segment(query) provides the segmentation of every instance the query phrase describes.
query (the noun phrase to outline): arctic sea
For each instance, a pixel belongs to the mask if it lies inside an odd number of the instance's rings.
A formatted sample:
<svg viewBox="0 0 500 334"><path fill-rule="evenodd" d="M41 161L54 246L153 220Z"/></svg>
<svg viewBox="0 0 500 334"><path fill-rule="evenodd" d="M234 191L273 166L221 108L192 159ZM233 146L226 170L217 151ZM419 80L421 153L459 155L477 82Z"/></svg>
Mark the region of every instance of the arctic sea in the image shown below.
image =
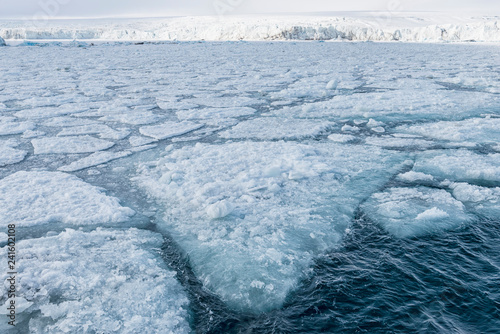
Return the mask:
<svg viewBox="0 0 500 334"><path fill-rule="evenodd" d="M472 43L462 44L307 42L160 42L58 43L38 41L0 47L0 196L2 281L7 280L7 226L16 224L17 324L14 330L2 319L0 331L16 333L490 333L500 332L500 46ZM3 315L10 300L5 288L0 296Z"/></svg>

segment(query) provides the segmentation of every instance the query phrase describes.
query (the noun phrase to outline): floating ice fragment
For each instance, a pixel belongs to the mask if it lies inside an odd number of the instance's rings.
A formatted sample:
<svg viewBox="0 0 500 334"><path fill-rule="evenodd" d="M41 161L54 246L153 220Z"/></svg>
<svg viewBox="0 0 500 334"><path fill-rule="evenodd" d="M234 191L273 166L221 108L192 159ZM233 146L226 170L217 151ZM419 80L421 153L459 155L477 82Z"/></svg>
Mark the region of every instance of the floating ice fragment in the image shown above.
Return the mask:
<svg viewBox="0 0 500 334"><path fill-rule="evenodd" d="M339 82L339 80L338 79L334 79L330 81L329 81L326 86L326 89L330 90L334 90L337 89Z"/></svg>
<svg viewBox="0 0 500 334"><path fill-rule="evenodd" d="M59 172L31 172L19 171L0 180L0 215L2 219L1 224L15 223L19 226L31 226L44 223L57 222L78 225L89 225L113 223L122 223L135 213L132 209L120 206L118 198L105 195L101 189L84 182L75 176Z"/></svg>
<svg viewBox="0 0 500 334"><path fill-rule="evenodd" d="M345 124L341 129L341 131L346 132L359 132L360 130L360 128L355 126L350 126L352 125Z"/></svg>
<svg viewBox="0 0 500 334"><path fill-rule="evenodd" d="M161 248L164 241L161 235L147 231L134 229L122 230L111 230L101 229L88 233L68 229L59 235L19 241L17 245L20 250L16 264L16 307L19 318L26 317L29 322L30 333L124 333L128 334L149 332L174 333L191 333L188 322L188 300L184 291L175 278L175 273L165 267L164 262L155 250ZM0 305L7 301L7 290L3 289L0 298ZM0 249L1 256L7 257L7 246ZM0 274L2 282L9 278L5 272Z"/></svg>
<svg viewBox="0 0 500 334"><path fill-rule="evenodd" d="M160 140L161 140L178 136L188 133L203 127L203 124L200 124L187 121L181 122L175 122L169 121L162 124L142 127L139 130L140 133L147 136Z"/></svg>
<svg viewBox="0 0 500 334"><path fill-rule="evenodd" d="M217 294L233 309L261 312L281 306L289 291L295 287L314 257L329 248L337 246L360 202L388 180L403 160L404 154L386 151L372 147L360 145L354 150L346 150L345 145L332 143L307 145L290 142L252 142L248 141L221 145L198 144L177 149L169 148L166 156L157 161L139 163L140 175L134 180L163 207L164 213L158 227L167 231L190 255L190 261L194 271L205 286Z"/></svg>
<svg viewBox="0 0 500 334"><path fill-rule="evenodd" d="M383 192L373 194L366 202L361 205L363 212L371 219L380 225L390 233L398 237L409 237L425 235L455 228L471 220L471 218L466 212L463 204L455 199L445 190L422 187L415 188L391 188Z"/></svg>
<svg viewBox="0 0 500 334"><path fill-rule="evenodd" d="M13 148L19 145L17 142L12 140L2 141L0 139L0 167L8 165L17 163L23 161L28 152L22 150L17 149Z"/></svg>
<svg viewBox="0 0 500 334"><path fill-rule="evenodd" d="M208 216L212 219L216 219L223 218L227 216L233 211L233 207L227 200L223 200L213 204L207 207L206 211Z"/></svg>
<svg viewBox="0 0 500 334"><path fill-rule="evenodd" d="M264 117L242 122L230 129L220 133L220 137L233 139L242 138L250 138L270 140L275 139L297 139L313 137L322 133L335 124L332 122L321 120L293 119L288 118Z"/></svg>
<svg viewBox="0 0 500 334"><path fill-rule="evenodd" d="M72 172L84 169L90 167L99 165L118 159L128 156L132 154L130 151L110 152L104 151L106 152L97 152L90 155L86 157L76 161L68 165L58 168L58 170L68 172Z"/></svg>
<svg viewBox="0 0 500 334"><path fill-rule="evenodd" d="M411 171L404 173L397 176L398 179L409 182L422 181L434 181L434 176L430 175L424 173L412 171Z"/></svg>
<svg viewBox="0 0 500 334"><path fill-rule="evenodd" d="M113 142L95 138L90 136L72 136L68 137L46 137L34 139L31 141L33 145L35 154L53 154L76 153L89 153L107 149L115 145Z"/></svg>

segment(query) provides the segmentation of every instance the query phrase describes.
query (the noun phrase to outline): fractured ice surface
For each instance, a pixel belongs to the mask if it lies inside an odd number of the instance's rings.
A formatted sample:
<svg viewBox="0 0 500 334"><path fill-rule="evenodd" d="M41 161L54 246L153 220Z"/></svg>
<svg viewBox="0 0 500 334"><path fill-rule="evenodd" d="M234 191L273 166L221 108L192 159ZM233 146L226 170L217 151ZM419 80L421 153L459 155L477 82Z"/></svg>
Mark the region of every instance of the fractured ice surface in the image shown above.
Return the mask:
<svg viewBox="0 0 500 334"><path fill-rule="evenodd" d="M102 189L91 185L74 176L59 172L33 172L19 171L0 180L0 214L3 225L15 223L19 226L31 226L39 224L55 222L77 225L93 225L111 223L122 223L135 213L132 209L120 206L118 198L105 195Z"/></svg>
<svg viewBox="0 0 500 334"><path fill-rule="evenodd" d="M14 148L19 144L14 140L0 140L0 167L2 167L10 164L14 164L23 161L28 152Z"/></svg>
<svg viewBox="0 0 500 334"><path fill-rule="evenodd" d="M473 183L500 183L500 153L484 154L479 154L463 149L461 150L455 150L433 151L423 152L418 155L414 166L413 171L432 175L437 178L442 179L448 179L454 181L463 181Z"/></svg>
<svg viewBox="0 0 500 334"><path fill-rule="evenodd" d="M209 108L197 109L181 110L176 113L178 118L181 120L202 119L207 119L228 118L244 116L255 114L256 110L249 107L234 107L232 108Z"/></svg>
<svg viewBox="0 0 500 334"><path fill-rule="evenodd" d="M58 133L58 136L70 136L98 134L100 138L109 139L113 139L118 140L126 137L131 133L127 129L123 129L115 130L104 124L91 124L87 125L84 125L64 128L61 132Z"/></svg>
<svg viewBox="0 0 500 334"><path fill-rule="evenodd" d="M203 127L203 124L196 123L187 121L179 122L175 122L169 121L158 125L154 125L142 127L139 130L141 134L160 140L174 137L182 135L193 131Z"/></svg>
<svg viewBox="0 0 500 334"><path fill-rule="evenodd" d="M361 206L362 211L372 220L379 224L390 233L398 237L407 237L420 236L458 227L472 219L467 213L463 204L452 197L451 194L444 190L424 187L417 187L415 188L392 188L388 189L383 192L374 194L365 202Z"/></svg>
<svg viewBox="0 0 500 334"><path fill-rule="evenodd" d="M471 141L475 143L496 143L500 142L500 118L475 118L462 121L443 121L434 123L430 123L418 125L404 126L396 128L395 130L413 134L417 134L428 137L437 139L453 141Z"/></svg>
<svg viewBox="0 0 500 334"><path fill-rule="evenodd" d="M86 135L88 136L49 137L33 139L32 142L35 154L52 154L75 153L89 153L107 149L114 146L114 142L99 139Z"/></svg>
<svg viewBox="0 0 500 334"><path fill-rule="evenodd" d="M266 117L242 122L230 129L220 133L220 136L224 138L252 138L269 140L274 139L299 139L313 137L322 133L331 127L334 123L327 121L294 119L270 117Z"/></svg>
<svg viewBox="0 0 500 334"><path fill-rule="evenodd" d="M360 146L353 150L345 150L345 146L333 143L310 145L280 142L247 142L218 145L198 144L169 152L166 157L157 161L139 164L140 175L134 180L162 205L164 213L159 227L169 232L189 255L194 271L206 286L217 294L233 308L257 312L279 307L288 293L305 273L313 257L330 248L337 246L356 209L358 203L386 181L402 158L400 154L385 152L377 148Z"/></svg>
<svg viewBox="0 0 500 334"><path fill-rule="evenodd" d="M491 219L498 220L500 216L500 187L490 188L482 187L465 183L455 183L449 186L453 191L452 193L455 198L461 201L471 208L471 209L480 214Z"/></svg>
<svg viewBox="0 0 500 334"><path fill-rule="evenodd" d="M71 164L58 168L58 170L67 172L71 172L102 164L121 158L128 156L133 153L129 151L113 152L103 151L105 152L96 152L86 157L71 163Z"/></svg>
<svg viewBox="0 0 500 334"><path fill-rule="evenodd" d="M188 301L185 293L175 278L175 273L167 268L156 250L162 247L164 237L155 233L135 229L119 230L98 229L89 233L68 229L59 235L18 241L16 289L17 321L28 318L30 333L191 333L188 322ZM0 300L1 308L6 310L7 289L2 289ZM1 278L4 283L8 277L6 270L2 270ZM3 257L7 258L7 247L3 247L0 252ZM4 320L0 326L6 326Z"/></svg>
<svg viewBox="0 0 500 334"><path fill-rule="evenodd" d="M6 117L4 118L0 118L0 136L7 135L21 134L22 133L29 130L34 130L35 128L35 124L31 122L19 122L14 120L17 120L13 117Z"/></svg>
<svg viewBox="0 0 500 334"><path fill-rule="evenodd" d="M135 111L131 112L122 113L124 112L114 114L109 114L98 119L101 121L107 121L125 123L125 124L140 125L155 123L162 119L164 117L157 115L150 111Z"/></svg>

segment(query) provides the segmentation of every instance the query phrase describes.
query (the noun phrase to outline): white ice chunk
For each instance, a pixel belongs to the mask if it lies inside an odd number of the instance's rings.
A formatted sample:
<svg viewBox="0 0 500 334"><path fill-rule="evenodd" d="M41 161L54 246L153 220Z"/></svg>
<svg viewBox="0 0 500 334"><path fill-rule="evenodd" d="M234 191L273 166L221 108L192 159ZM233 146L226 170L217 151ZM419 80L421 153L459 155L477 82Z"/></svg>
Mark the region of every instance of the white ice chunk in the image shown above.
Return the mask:
<svg viewBox="0 0 500 334"><path fill-rule="evenodd" d="M143 125L148 124L155 123L159 121L165 117L155 114L150 111L139 111L135 110L133 111L127 111L129 112L107 115L99 118L100 121L117 122L134 125Z"/></svg>
<svg viewBox="0 0 500 334"><path fill-rule="evenodd" d="M355 126L350 126L352 125L345 124L341 129L341 131L346 132L359 132L360 130L360 128Z"/></svg>
<svg viewBox="0 0 500 334"><path fill-rule="evenodd" d="M371 128L372 131L378 133L384 133L385 131L386 130L382 127L375 127Z"/></svg>
<svg viewBox="0 0 500 334"><path fill-rule="evenodd" d="M50 117L66 115L70 114L81 113L89 108L84 107L80 107L79 104L69 103L71 104L66 104L56 107L41 107L30 109L26 109L19 111L14 114L16 117L23 118L35 119L42 118L50 118Z"/></svg>
<svg viewBox="0 0 500 334"><path fill-rule="evenodd" d="M423 149L431 147L435 145L434 142L422 139L412 138L397 138L390 136L383 136L379 137L368 137L365 139L365 143L371 145L382 147L393 148L414 148Z"/></svg>
<svg viewBox="0 0 500 334"><path fill-rule="evenodd" d="M121 206L117 198L105 195L101 189L84 182L75 176L59 172L29 172L21 171L0 180L0 215L2 219L1 224L15 223L19 226L31 226L44 223L57 222L78 225L84 225L114 223L122 223L135 213L132 209Z"/></svg>
<svg viewBox="0 0 500 334"><path fill-rule="evenodd" d="M272 139L296 139L312 137L321 134L335 124L329 121L317 120L291 119L287 118L265 117L242 122L238 124L231 129L221 132L219 135L224 138L251 138L271 140Z"/></svg>
<svg viewBox="0 0 500 334"><path fill-rule="evenodd" d="M333 141L336 142L345 143L353 141L357 139L355 136L344 134L332 134L328 136L328 139Z"/></svg>
<svg viewBox="0 0 500 334"><path fill-rule="evenodd" d="M16 265L16 301L18 318L27 317L31 333L184 333L191 333L188 321L188 300L183 289L177 281L174 272L166 267L163 260L156 250L162 247L164 241L162 236L152 232L134 229L118 230L99 229L89 233L68 229L59 235L19 241ZM7 297L7 289L2 289L0 304L3 310L10 301ZM3 283L8 277L7 270L2 270L0 277ZM3 257L7 257L7 247L3 247L0 252Z"/></svg>
<svg viewBox="0 0 500 334"><path fill-rule="evenodd" d="M203 124L200 124L187 121L181 122L175 122L169 121L162 124L142 127L138 130L141 134L160 140L174 137L182 135L193 131L203 127Z"/></svg>
<svg viewBox="0 0 500 334"><path fill-rule="evenodd" d="M455 199L445 190L422 187L416 188L391 188L383 192L373 194L366 202L361 205L363 212L371 219L380 225L390 233L398 237L409 237L418 236L435 233L445 230L456 228L472 219L466 212L463 204Z"/></svg>
<svg viewBox="0 0 500 334"><path fill-rule="evenodd" d="M11 135L20 134L26 131L35 129L35 124L31 122L19 122L14 120L16 119L12 118L10 118L6 119L0 120L0 136L5 135Z"/></svg>
<svg viewBox="0 0 500 334"><path fill-rule="evenodd" d="M474 118L461 121L445 121L408 126L402 126L397 128L395 130L412 134L417 134L436 139L452 141L471 141L475 143L496 143L500 142L500 118Z"/></svg>
<svg viewBox="0 0 500 334"><path fill-rule="evenodd" d="M62 116L60 117L54 117L47 120L43 122L44 127L45 126L54 127L73 127L87 125L92 125L99 124L99 122L87 119L71 117L72 116Z"/></svg>
<svg viewBox="0 0 500 334"><path fill-rule="evenodd" d="M254 114L256 111L255 109L248 107L235 107L233 108L209 108L197 109L181 110L176 113L178 118L181 120L205 119L224 118L231 118L245 116Z"/></svg>
<svg viewBox="0 0 500 334"><path fill-rule="evenodd" d="M366 126L370 128L374 128L381 127L384 125L385 125L385 123L378 121L377 121L373 119L369 119L369 120Z"/></svg>
<svg viewBox="0 0 500 334"><path fill-rule="evenodd" d="M118 159L128 156L133 153L129 151L113 152L105 151L103 152L96 152L86 157L79 160L75 161L68 165L58 168L58 170L68 172L72 172L84 169L90 167L99 165Z"/></svg>
<svg viewBox="0 0 500 334"><path fill-rule="evenodd" d="M500 187L490 188L482 187L465 183L455 183L450 185L450 188L453 189L453 196L464 203L474 211L488 218L496 220L500 217Z"/></svg>
<svg viewBox="0 0 500 334"><path fill-rule="evenodd" d="M34 139L31 141L34 147L34 154L52 154L75 153L90 153L102 150L106 150L115 144L112 142L96 138L89 136L76 136L72 137L47 137Z"/></svg>
<svg viewBox="0 0 500 334"><path fill-rule="evenodd" d="M199 105L217 108L224 108L245 107L255 105L259 105L263 103L263 101L248 97L238 96L236 97L202 97L189 99L183 101Z"/></svg>
<svg viewBox="0 0 500 334"><path fill-rule="evenodd" d="M28 152L13 148L18 146L18 142L14 140L0 141L0 167L8 165L17 163L23 161Z"/></svg>
<svg viewBox="0 0 500 334"><path fill-rule="evenodd" d="M129 139L129 141L130 145L135 147L144 145L152 143L158 141L155 139L153 139L149 137L137 136L131 136Z"/></svg>
<svg viewBox="0 0 500 334"><path fill-rule="evenodd" d="M463 181L473 183L496 182L500 182L500 153L488 154L479 154L463 149L461 150L450 150L425 152L418 155L412 171L430 174L439 179L448 179L454 181Z"/></svg>
<svg viewBox="0 0 500 334"><path fill-rule="evenodd" d="M339 80L337 79L333 79L329 81L326 86L326 89L330 90L334 90L337 89L337 88L339 84Z"/></svg>
<svg viewBox="0 0 500 334"><path fill-rule="evenodd" d="M409 182L424 181L434 181L434 176L423 173L413 171L409 171L409 172L404 173L397 176L398 179Z"/></svg>
<svg viewBox="0 0 500 334"><path fill-rule="evenodd" d="M57 136L70 136L98 134L100 138L108 139L112 139L119 140L127 137L131 132L127 129L121 129L117 130L113 129L106 125L102 124L91 124L87 125L83 125L71 127L67 127L62 130Z"/></svg>

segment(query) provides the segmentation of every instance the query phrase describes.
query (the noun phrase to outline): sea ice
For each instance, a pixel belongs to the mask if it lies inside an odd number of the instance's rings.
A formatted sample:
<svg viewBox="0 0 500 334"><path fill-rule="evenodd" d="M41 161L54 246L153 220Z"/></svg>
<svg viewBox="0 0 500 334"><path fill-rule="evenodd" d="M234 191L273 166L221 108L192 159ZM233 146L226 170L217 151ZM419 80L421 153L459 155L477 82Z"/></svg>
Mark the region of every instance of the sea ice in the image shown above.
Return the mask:
<svg viewBox="0 0 500 334"><path fill-rule="evenodd" d="M188 300L184 291L175 278L175 273L167 268L157 250L161 248L164 241L162 236L152 232L134 229L120 230L99 229L89 233L68 229L58 235L18 241L16 245L18 250L16 262L16 293L17 321L28 319L30 333L191 333L188 321ZM5 314L7 306L7 289L3 289L0 297L1 313ZM0 277L4 283L8 277L7 270L2 270ZM7 245L0 250L2 257L7 258ZM6 321L2 321L1 330L8 332Z"/></svg>
<svg viewBox="0 0 500 334"><path fill-rule="evenodd" d="M144 125L148 124L155 123L164 118L163 116L155 114L150 111L135 111L131 112L119 112L121 113L107 115L99 118L100 121L113 122L117 122L134 125Z"/></svg>
<svg viewBox="0 0 500 334"><path fill-rule="evenodd" d="M403 159L403 155L367 146L357 146L355 150L345 150L345 145L332 143L309 145L281 141L277 142L243 142L220 145L198 144L171 151L159 161L139 163L139 176L134 180L163 207L164 213L158 225L170 234L190 256L191 265L203 284L217 294L234 309L262 312L280 306L289 292L306 273L313 257L330 248L337 246L359 203L388 180Z"/></svg>
<svg viewBox="0 0 500 334"><path fill-rule="evenodd" d="M251 138L267 140L278 139L298 139L314 137L323 133L335 124L333 122L318 120L309 120L285 118L267 117L259 118L242 122L230 129L220 133L220 137L233 139L240 138Z"/></svg>
<svg viewBox="0 0 500 334"><path fill-rule="evenodd" d="M460 150L429 151L421 153L417 156L413 171L420 172L432 175L436 178L444 180L448 179L452 181L461 181L480 184L500 183L500 153L486 154L479 154L463 149Z"/></svg>
<svg viewBox="0 0 500 334"><path fill-rule="evenodd" d="M68 137L46 137L34 139L31 141L33 145L35 154L53 154L76 153L90 153L107 149L114 146L114 142L99 139L89 136L72 136Z"/></svg>
<svg viewBox="0 0 500 334"><path fill-rule="evenodd" d="M119 140L127 137L131 132L127 129L121 129L117 130L113 129L106 125L102 124L90 124L86 125L83 125L71 127L65 127L62 131L58 133L58 136L70 136L87 135L97 134L101 138L106 139L110 139Z"/></svg>
<svg viewBox="0 0 500 334"><path fill-rule="evenodd" d="M15 118L11 117L8 118L0 119L0 136L9 135L21 134L22 133L29 130L34 130L36 126L33 122L23 122L15 121Z"/></svg>
<svg viewBox="0 0 500 334"><path fill-rule="evenodd" d="M440 122L406 126L402 126L395 129L397 131L413 134L417 134L431 138L450 141L470 141L476 143L496 143L500 142L500 118L474 118L461 121L440 121Z"/></svg>
<svg viewBox="0 0 500 334"><path fill-rule="evenodd" d="M132 209L120 206L118 198L105 195L101 189L84 182L75 176L59 172L33 172L19 171L0 180L0 215L2 219L1 223L5 226L10 223L15 223L20 227L55 222L74 225L92 225L114 223L120 223L125 221L135 213Z"/></svg>
<svg viewBox="0 0 500 334"><path fill-rule="evenodd" d="M465 183L454 183L449 186L453 191L453 196L462 202L472 210L488 218L496 220L500 217L500 187L490 188L482 187Z"/></svg>
<svg viewBox="0 0 500 334"><path fill-rule="evenodd" d="M178 136L188 133L203 127L203 124L194 123L189 121L177 122L170 121L157 125L146 126L139 129L139 132L144 135L157 139L157 140L161 140Z"/></svg>
<svg viewBox="0 0 500 334"><path fill-rule="evenodd" d="M16 141L10 140L4 141L0 140L0 167L2 167L10 164L14 164L23 161L28 152L13 148L19 145Z"/></svg>
<svg viewBox="0 0 500 334"><path fill-rule="evenodd" d="M467 213L463 204L452 197L451 194L444 190L424 187L417 187L415 188L390 188L383 192L374 194L365 202L361 206L362 211L366 214L368 218L374 221L380 225L390 233L401 238L418 236L435 233L444 230L452 229L458 227L472 219Z"/></svg>
<svg viewBox="0 0 500 334"><path fill-rule="evenodd" d="M58 170L68 172L72 172L84 169L90 167L99 165L118 159L128 156L133 153L129 151L125 151L115 152L103 151L105 152L96 152L86 157L79 160L75 161L68 165L58 168Z"/></svg>
<svg viewBox="0 0 500 334"><path fill-rule="evenodd" d="M181 110L176 113L179 120L207 119L211 120L219 118L231 118L252 115L257 111L255 109L248 107L234 107L232 108L209 108L197 109Z"/></svg>
<svg viewBox="0 0 500 334"><path fill-rule="evenodd" d="M434 181L434 176L423 173L412 171L411 171L397 175L397 179L409 182L424 181Z"/></svg>

